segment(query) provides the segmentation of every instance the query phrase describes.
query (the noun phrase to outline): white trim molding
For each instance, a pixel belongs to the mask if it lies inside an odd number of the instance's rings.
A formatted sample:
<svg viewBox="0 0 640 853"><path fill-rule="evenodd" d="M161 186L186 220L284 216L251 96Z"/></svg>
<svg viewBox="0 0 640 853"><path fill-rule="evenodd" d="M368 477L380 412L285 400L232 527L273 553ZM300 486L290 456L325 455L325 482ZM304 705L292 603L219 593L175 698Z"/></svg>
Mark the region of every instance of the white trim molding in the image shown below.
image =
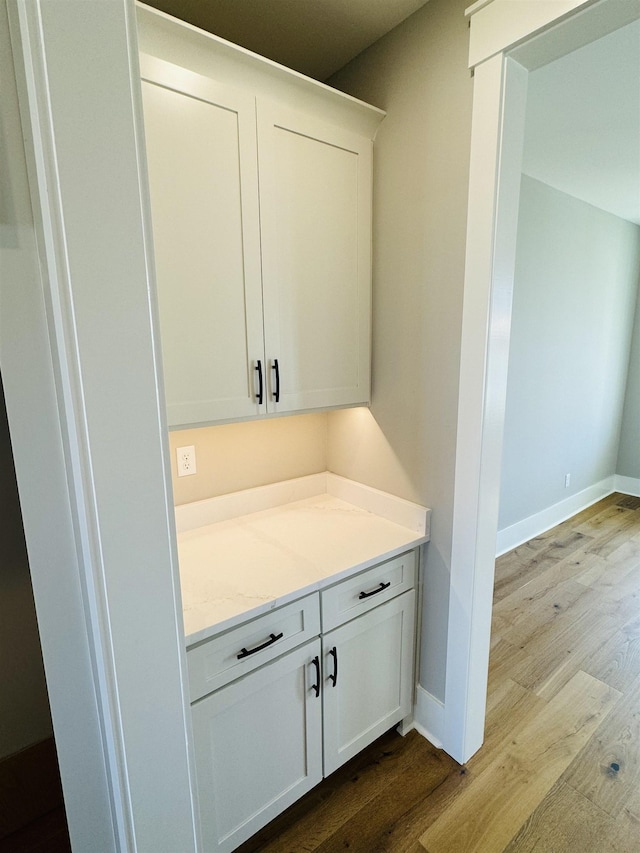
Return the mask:
<svg viewBox="0 0 640 853"><path fill-rule="evenodd" d="M521 148L523 140L528 72L620 27L624 18L640 18L640 4L606 0L495 0L472 8L469 64L474 68L474 84L457 438L443 744L445 751L463 763L480 747L483 739L499 495L500 469L510 326L510 304L515 258L514 216L521 177Z"/></svg>
<svg viewBox="0 0 640 853"><path fill-rule="evenodd" d="M445 713L444 704L418 684L416 691L416 702L414 710L413 727L433 745L437 748L443 747Z"/></svg>
<svg viewBox="0 0 640 853"><path fill-rule="evenodd" d="M510 526L498 531L496 546L496 557L501 555L532 539L573 516L617 490L626 491L617 487L617 480L628 479L611 476ZM636 483L640 489L640 479Z"/></svg>
<svg viewBox="0 0 640 853"><path fill-rule="evenodd" d="M121 853L148 850L196 853L197 833L184 641L171 494L171 479L153 298L153 261L134 9L127 0L88 4L84 1L10 0L8 10L41 282L38 306L23 293L11 303L11 323L22 331L3 347L3 379L8 354L7 404L48 687L72 849ZM42 464L15 423L25 417L37 422L56 455ZM71 559L61 560L59 537L47 531L48 515L65 509L64 530L76 547ZM38 323L41 336L30 345L29 362L35 350L39 368L24 367L26 336ZM53 494L48 483L53 465L65 478ZM63 638L76 648L69 656Z"/></svg>
<svg viewBox="0 0 640 853"><path fill-rule="evenodd" d="M522 40L556 22L563 17L592 4L594 0L553 0L553 2L540 2L540 0L493 0L493 2L475 4L465 12L471 21L469 64L472 67L501 52L512 47Z"/></svg>
<svg viewBox="0 0 640 853"><path fill-rule="evenodd" d="M474 67L494 56L517 47L511 56L530 70L551 61L638 19L638 6L637 2L614 0L479 0L466 10L465 14L470 20L471 29L470 36L469 67ZM556 27L570 17L573 23L579 18L579 25L568 28Z"/></svg>
<svg viewBox="0 0 640 853"><path fill-rule="evenodd" d="M483 743L492 608L495 549L499 504L500 478L511 312L512 277L515 255L527 79L526 70L508 58L494 57L475 70L474 90L460 377L446 677L444 749L460 763L465 763ZM507 132L503 127L503 115L506 111L511 121Z"/></svg>
<svg viewBox="0 0 640 853"><path fill-rule="evenodd" d="M621 475L616 475L614 479L614 491L623 493L624 494L636 497L640 497L640 478L633 478Z"/></svg>

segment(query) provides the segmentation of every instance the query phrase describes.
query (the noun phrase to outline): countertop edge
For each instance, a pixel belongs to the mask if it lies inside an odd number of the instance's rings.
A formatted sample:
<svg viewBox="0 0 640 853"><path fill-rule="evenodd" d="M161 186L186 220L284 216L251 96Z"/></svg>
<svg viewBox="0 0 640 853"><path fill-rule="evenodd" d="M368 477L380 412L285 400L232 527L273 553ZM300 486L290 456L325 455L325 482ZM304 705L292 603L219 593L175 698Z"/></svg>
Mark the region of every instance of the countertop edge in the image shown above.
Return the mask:
<svg viewBox="0 0 640 853"><path fill-rule="evenodd" d="M402 554L427 543L430 536L426 533L409 540L405 543L381 554L376 555L352 566L306 585L273 599L236 614L193 633L185 636L185 647L189 649L216 636L223 634L239 625L246 623L275 609L302 598L307 595L326 589L334 584Z"/></svg>

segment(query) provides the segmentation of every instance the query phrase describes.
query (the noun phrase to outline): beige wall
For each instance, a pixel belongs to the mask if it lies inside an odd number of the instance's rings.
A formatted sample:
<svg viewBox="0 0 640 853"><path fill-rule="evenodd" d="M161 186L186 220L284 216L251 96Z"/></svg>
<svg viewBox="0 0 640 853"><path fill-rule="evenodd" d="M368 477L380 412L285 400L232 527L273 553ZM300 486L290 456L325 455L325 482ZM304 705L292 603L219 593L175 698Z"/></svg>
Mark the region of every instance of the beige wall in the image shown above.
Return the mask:
<svg viewBox="0 0 640 853"><path fill-rule="evenodd" d="M320 413L170 432L171 464L175 505L181 504L232 492L325 471L327 467L327 413ZM196 448L197 474L177 478L176 448L193 444Z"/></svg>
<svg viewBox="0 0 640 853"><path fill-rule="evenodd" d="M431 693L443 700L444 687L458 387L472 96L472 79L467 68L468 26L463 14L467 0L433 0L329 80L332 85L388 111L375 141L374 220L374 253L373 398L371 416L355 411L329 413L329 470L427 505L433 509L432 540L427 549L420 683Z"/></svg>
<svg viewBox="0 0 640 853"><path fill-rule="evenodd" d="M0 381L0 657L0 759L14 753L51 735L52 729L37 625L12 455L2 386Z"/></svg>

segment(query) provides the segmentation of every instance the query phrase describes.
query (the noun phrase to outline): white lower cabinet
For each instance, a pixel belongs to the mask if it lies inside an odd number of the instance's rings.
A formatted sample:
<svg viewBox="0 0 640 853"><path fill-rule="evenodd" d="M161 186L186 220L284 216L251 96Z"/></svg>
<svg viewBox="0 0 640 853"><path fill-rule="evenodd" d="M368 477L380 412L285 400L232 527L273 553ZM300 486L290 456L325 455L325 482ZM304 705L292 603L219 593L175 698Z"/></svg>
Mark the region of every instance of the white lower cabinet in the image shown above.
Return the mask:
<svg viewBox="0 0 640 853"><path fill-rule="evenodd" d="M188 654L200 819L204 853L229 853L333 771L411 713L413 697L416 551L412 551L369 569L332 586L252 620L191 649ZM229 682L203 695L225 677Z"/></svg>
<svg viewBox="0 0 640 853"><path fill-rule="evenodd" d="M322 779L322 721L320 691L320 641L316 639L217 691L192 705L192 709L199 805L204 850L225 853L233 850Z"/></svg>
<svg viewBox="0 0 640 853"><path fill-rule="evenodd" d="M339 627L323 637L323 654L324 776L328 775L399 721L410 714L412 706L415 594L412 590Z"/></svg>

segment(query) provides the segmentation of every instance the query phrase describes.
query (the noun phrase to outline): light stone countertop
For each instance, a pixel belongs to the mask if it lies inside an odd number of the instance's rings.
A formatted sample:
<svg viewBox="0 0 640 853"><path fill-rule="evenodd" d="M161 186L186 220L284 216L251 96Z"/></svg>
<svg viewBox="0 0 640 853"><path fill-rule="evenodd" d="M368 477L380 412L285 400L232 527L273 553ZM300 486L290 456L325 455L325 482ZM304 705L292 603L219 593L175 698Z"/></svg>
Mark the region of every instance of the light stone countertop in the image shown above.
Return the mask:
<svg viewBox="0 0 640 853"><path fill-rule="evenodd" d="M321 474L208 501L177 508L178 544L184 622L187 647L240 623L429 541L429 510L332 475ZM233 513L243 506L266 508L229 518L229 501L232 497Z"/></svg>

